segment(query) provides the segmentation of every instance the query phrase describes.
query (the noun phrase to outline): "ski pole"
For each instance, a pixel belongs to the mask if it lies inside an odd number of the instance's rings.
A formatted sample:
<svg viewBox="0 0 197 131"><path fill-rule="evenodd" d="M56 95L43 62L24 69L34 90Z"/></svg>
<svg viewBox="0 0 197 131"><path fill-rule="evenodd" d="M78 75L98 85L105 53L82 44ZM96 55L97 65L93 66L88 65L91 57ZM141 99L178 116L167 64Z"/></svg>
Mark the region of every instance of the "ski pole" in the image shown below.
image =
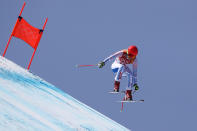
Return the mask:
<svg viewBox="0 0 197 131"><path fill-rule="evenodd" d="M121 112L123 111L123 107L124 105L123 104L125 103L122 102L121 104L122 104L120 113ZM136 90L134 90L132 94L133 96L135 94ZM125 100L125 97L124 97L122 101L123 101ZM123 92L125 93L124 90Z"/></svg>
<svg viewBox="0 0 197 131"><path fill-rule="evenodd" d="M98 66L98 64L94 64L96 65L76 65L77 68L82 67L91 67Z"/></svg>
<svg viewBox="0 0 197 131"><path fill-rule="evenodd" d="M132 94L134 95L136 91L135 89Z"/></svg>
<svg viewBox="0 0 197 131"><path fill-rule="evenodd" d="M120 104L122 104L121 109L120 113L121 112L123 111L123 102ZM123 99L124 102L125 98L125 96Z"/></svg>

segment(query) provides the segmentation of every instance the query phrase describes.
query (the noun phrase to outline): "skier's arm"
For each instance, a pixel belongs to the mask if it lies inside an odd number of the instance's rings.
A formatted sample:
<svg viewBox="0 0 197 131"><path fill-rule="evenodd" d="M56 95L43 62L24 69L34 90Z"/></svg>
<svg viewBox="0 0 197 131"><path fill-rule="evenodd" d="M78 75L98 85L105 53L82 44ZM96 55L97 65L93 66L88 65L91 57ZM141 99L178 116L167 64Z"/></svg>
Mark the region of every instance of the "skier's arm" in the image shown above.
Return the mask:
<svg viewBox="0 0 197 131"><path fill-rule="evenodd" d="M140 89L139 88L137 84L137 65L138 67L137 62L137 58L136 58L133 63L133 79L135 91L136 90Z"/></svg>
<svg viewBox="0 0 197 131"><path fill-rule="evenodd" d="M137 65L138 67L137 62L137 58L136 58L133 63L133 74L134 80L134 84L137 83Z"/></svg>
<svg viewBox="0 0 197 131"><path fill-rule="evenodd" d="M123 52L125 50L120 50L122 51L119 51L111 55L105 59L104 60L103 62L105 63L117 57L118 56L120 56Z"/></svg>
<svg viewBox="0 0 197 131"><path fill-rule="evenodd" d="M102 61L98 64L98 67L101 68L105 65L105 63L117 57L118 56L120 56L124 51L125 50L120 50L122 51L119 51L108 57Z"/></svg>

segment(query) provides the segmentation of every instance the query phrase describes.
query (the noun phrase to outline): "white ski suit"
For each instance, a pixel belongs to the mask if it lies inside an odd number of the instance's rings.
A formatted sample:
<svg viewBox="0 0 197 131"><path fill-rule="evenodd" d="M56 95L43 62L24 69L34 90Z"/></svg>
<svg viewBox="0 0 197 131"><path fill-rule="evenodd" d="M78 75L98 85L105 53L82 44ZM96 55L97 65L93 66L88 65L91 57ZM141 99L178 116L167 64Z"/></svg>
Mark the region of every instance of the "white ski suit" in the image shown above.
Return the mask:
<svg viewBox="0 0 197 131"><path fill-rule="evenodd" d="M111 66L112 71L116 74L115 77L115 81L120 81L122 77L123 76L127 76L128 80L128 87L127 85L126 90L132 90L130 89L134 86L133 85L137 83L137 58L132 58L128 57L126 48L125 50L122 50L110 56L104 60L105 63L115 58L115 60ZM132 71L128 66L130 63L132 66Z"/></svg>

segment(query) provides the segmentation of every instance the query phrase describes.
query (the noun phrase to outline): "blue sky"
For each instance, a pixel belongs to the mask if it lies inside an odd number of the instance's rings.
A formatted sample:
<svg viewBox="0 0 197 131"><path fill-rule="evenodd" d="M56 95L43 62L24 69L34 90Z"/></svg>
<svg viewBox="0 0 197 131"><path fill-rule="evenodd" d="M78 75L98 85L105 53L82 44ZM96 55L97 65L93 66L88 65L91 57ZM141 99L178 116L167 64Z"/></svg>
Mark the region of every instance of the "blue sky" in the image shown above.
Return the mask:
<svg viewBox="0 0 197 131"><path fill-rule="evenodd" d="M196 130L197 107L196 100L196 94L197 90L196 85L196 71L197 63L195 58L197 55L196 51L197 47L197 26L196 1L192 0L142 0L138 1L134 0L59 0L53 1L41 0L28 1L22 15L29 23L41 29L47 16L49 19L44 33L39 45L30 69L33 73L38 75L49 82L55 85L65 92L128 128L134 131L172 131L177 130L181 131L190 130ZM113 89L113 83L114 77L110 69L111 61L102 69L94 68L75 68L75 64L96 64L113 53L127 47L133 44L137 45L139 49L139 54L138 59L139 63L138 74L138 82L140 89L135 96L136 99L145 99L145 103L126 104L123 112L120 113L121 104L116 102L124 96L107 94ZM1 17L0 26L0 53L2 54L23 4L24 0L19 1L15 0L9 1L4 0L0 2L0 13ZM5 58L7 58L26 68L33 52L32 48L19 39L12 39ZM126 80L122 80L121 89L125 89L126 84Z"/></svg>

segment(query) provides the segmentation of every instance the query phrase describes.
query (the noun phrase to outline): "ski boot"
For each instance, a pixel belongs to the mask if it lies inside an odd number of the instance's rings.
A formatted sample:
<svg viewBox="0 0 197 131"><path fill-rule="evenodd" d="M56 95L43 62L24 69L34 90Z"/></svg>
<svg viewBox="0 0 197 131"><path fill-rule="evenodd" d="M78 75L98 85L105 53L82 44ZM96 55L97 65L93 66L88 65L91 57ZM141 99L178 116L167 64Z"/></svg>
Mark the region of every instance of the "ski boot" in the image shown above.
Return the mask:
<svg viewBox="0 0 197 131"><path fill-rule="evenodd" d="M120 92L119 91L120 82L119 81L115 81L114 84L114 90L112 91L116 92Z"/></svg>
<svg viewBox="0 0 197 131"><path fill-rule="evenodd" d="M132 101L133 100L132 97L132 90L126 90L125 95L125 101Z"/></svg>

